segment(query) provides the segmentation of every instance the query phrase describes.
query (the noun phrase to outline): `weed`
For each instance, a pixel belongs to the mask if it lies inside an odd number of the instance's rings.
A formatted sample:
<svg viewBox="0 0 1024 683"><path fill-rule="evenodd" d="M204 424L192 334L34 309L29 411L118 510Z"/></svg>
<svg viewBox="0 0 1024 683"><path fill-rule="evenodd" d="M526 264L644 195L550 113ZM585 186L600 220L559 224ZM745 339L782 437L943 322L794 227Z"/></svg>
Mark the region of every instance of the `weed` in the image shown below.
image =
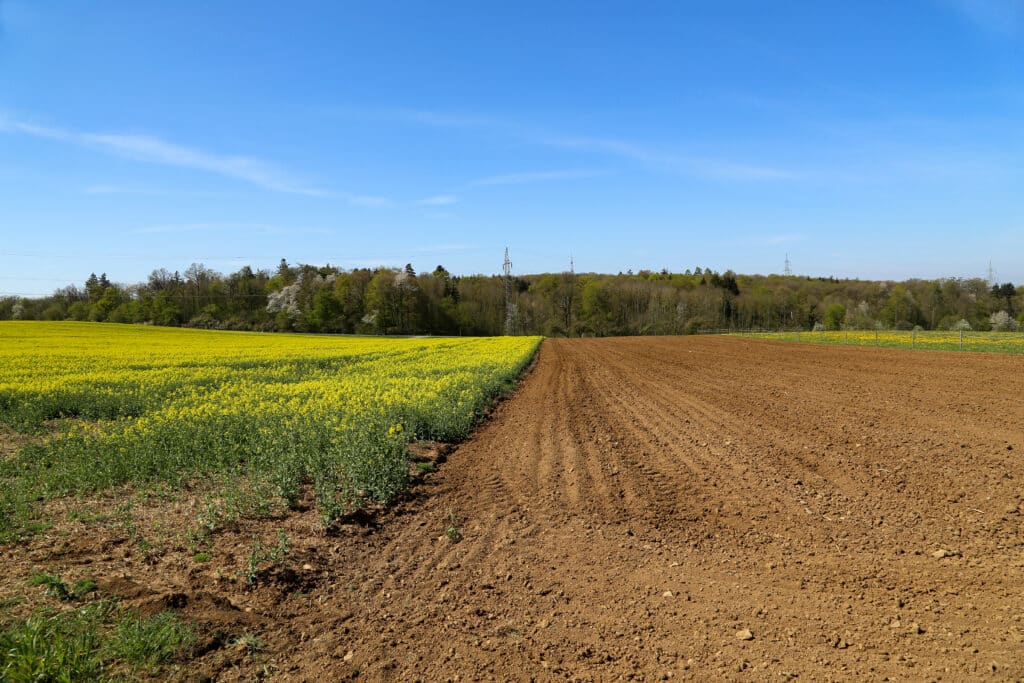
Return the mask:
<svg viewBox="0 0 1024 683"><path fill-rule="evenodd" d="M108 603L96 603L67 611L40 610L24 620L5 625L0 630L0 648L5 666L0 675L5 680L14 682L99 680L102 675L105 662L101 652L103 641L101 628L109 617L112 605Z"/></svg>
<svg viewBox="0 0 1024 683"><path fill-rule="evenodd" d="M278 542L268 557L272 562L277 563L283 561L283 557L289 553L289 537L283 530L279 530L278 535Z"/></svg>
<svg viewBox="0 0 1024 683"><path fill-rule="evenodd" d="M25 598L22 596L11 596L6 598L0 599L0 610L6 610L12 607L14 607L24 602Z"/></svg>
<svg viewBox="0 0 1024 683"><path fill-rule="evenodd" d="M110 516L99 512L87 506L74 509L69 512L68 517L69 521L80 521L84 526L89 527L102 524L109 520Z"/></svg>
<svg viewBox="0 0 1024 683"><path fill-rule="evenodd" d="M194 562L199 563L205 563L209 562L212 558L211 554L207 552L196 552L193 557Z"/></svg>
<svg viewBox="0 0 1024 683"><path fill-rule="evenodd" d="M276 546L265 550L258 536L253 536L253 542L248 555L246 568L242 575L245 579L247 585L250 589L255 586L259 576L259 565L267 561L276 565L282 563L285 555L289 554L289 539L285 531L281 530L278 533L278 540Z"/></svg>
<svg viewBox="0 0 1024 683"><path fill-rule="evenodd" d="M99 600L69 610L40 609L27 618L0 625L0 680L15 682L108 680L123 677L115 674L118 668L136 669L142 667L153 669L167 662L195 642L195 633L192 627L179 621L173 612L165 612L146 619L119 607L113 600Z"/></svg>
<svg viewBox="0 0 1024 683"><path fill-rule="evenodd" d="M448 516L448 525L445 531L445 534L449 541L454 544L463 541L463 535L459 527L459 521L454 511L449 511Z"/></svg>
<svg viewBox="0 0 1024 683"><path fill-rule="evenodd" d="M263 652L264 646L258 636L250 632L246 632L241 634L229 641L229 646L242 650L253 652Z"/></svg>
<svg viewBox="0 0 1024 683"><path fill-rule="evenodd" d="M129 538L134 541L138 538L139 532L132 513L134 504L129 500L117 507L114 512L120 527Z"/></svg>
<svg viewBox="0 0 1024 683"><path fill-rule="evenodd" d="M29 584L35 586L39 585L47 587L46 595L66 602L84 599L87 594L96 590L97 586L96 582L90 578L84 578L75 583L73 587L69 587L60 577L42 573L36 573L29 579Z"/></svg>
<svg viewBox="0 0 1024 683"><path fill-rule="evenodd" d="M136 542L136 546L143 560L147 563L151 564L155 562L160 553L160 549L151 542L143 538L139 538Z"/></svg>
<svg viewBox="0 0 1024 683"><path fill-rule="evenodd" d="M145 618L129 615L124 617L117 623L114 636L108 646L110 654L117 659L134 667L154 667L169 661L180 651L191 645L195 639L194 630L186 624L181 623L173 612L164 612L151 617Z"/></svg>
<svg viewBox="0 0 1024 683"><path fill-rule="evenodd" d="M247 567L244 574L247 586L251 588L255 586L258 576L258 569L259 565L263 559L263 550L261 542L259 538L254 536L253 542L247 560Z"/></svg>

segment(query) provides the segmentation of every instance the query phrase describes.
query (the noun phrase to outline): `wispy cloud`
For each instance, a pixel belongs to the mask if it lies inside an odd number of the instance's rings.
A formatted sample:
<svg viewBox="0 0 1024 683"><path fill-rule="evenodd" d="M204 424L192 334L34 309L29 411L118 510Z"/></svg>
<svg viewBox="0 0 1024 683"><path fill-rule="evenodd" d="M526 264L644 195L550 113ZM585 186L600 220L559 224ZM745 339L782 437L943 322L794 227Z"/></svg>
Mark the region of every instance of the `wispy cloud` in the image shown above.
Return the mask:
<svg viewBox="0 0 1024 683"><path fill-rule="evenodd" d="M353 195L347 194L343 196L350 205L365 208L384 208L392 205L392 201L386 197L362 195Z"/></svg>
<svg viewBox="0 0 1024 683"><path fill-rule="evenodd" d="M456 128L511 128L513 124L494 118L423 110L403 109L387 110L389 115L400 120L437 127Z"/></svg>
<svg viewBox="0 0 1024 683"><path fill-rule="evenodd" d="M945 0L946 4L952 7L972 22L985 30L1010 36L1018 36L1024 33L1024 3L1019 0Z"/></svg>
<svg viewBox="0 0 1024 683"><path fill-rule="evenodd" d="M778 233L776 234L755 234L739 236L733 239L723 241L718 243L718 246L730 248L759 248L759 249L789 245L801 242L805 240L805 235L796 233Z"/></svg>
<svg viewBox="0 0 1024 683"><path fill-rule="evenodd" d="M739 181L790 180L798 178L800 174L785 168L719 159L678 154L617 139L595 138L550 138L546 141L553 146L592 152L628 159L667 170L716 180Z"/></svg>
<svg viewBox="0 0 1024 683"><path fill-rule="evenodd" d="M460 197L453 195L436 195L419 200L415 202L417 205L424 206L443 206L450 205L460 202Z"/></svg>
<svg viewBox="0 0 1024 683"><path fill-rule="evenodd" d="M318 228L306 228L242 222L212 222L210 223L199 223L167 224L142 227L129 231L129 234L162 234L195 233L239 232L249 234L276 235L315 234L330 234L329 230Z"/></svg>
<svg viewBox="0 0 1024 683"><path fill-rule="evenodd" d="M564 169L556 170L512 173L486 177L475 180L470 183L471 186L490 186L568 180L590 177L601 175L602 171L583 169Z"/></svg>
<svg viewBox="0 0 1024 683"><path fill-rule="evenodd" d="M81 189L82 194L94 196L132 195L149 196L178 196L201 197L221 197L230 196L229 193L148 187L111 184L93 184Z"/></svg>
<svg viewBox="0 0 1024 683"><path fill-rule="evenodd" d="M259 224L241 223L190 223L186 224L167 224L141 227L130 231L131 234L191 233L238 232L269 234L278 230L272 226Z"/></svg>
<svg viewBox="0 0 1024 683"><path fill-rule="evenodd" d="M275 164L253 157L246 156L224 155L167 141L154 136L130 133L99 133L79 132L61 128L38 125L0 117L0 131L27 135L81 146L141 162L199 170L246 182L259 187L279 192L312 196L331 196L330 192L306 184Z"/></svg>
<svg viewBox="0 0 1024 683"><path fill-rule="evenodd" d="M460 252L478 250L479 246L463 244L447 244L445 245L438 245L415 247L410 250L413 253L431 253L454 252Z"/></svg>
<svg viewBox="0 0 1024 683"><path fill-rule="evenodd" d="M506 137L518 138L527 144L597 153L637 162L665 171L722 181L775 181L794 180L803 176L800 172L777 166L723 158L680 154L663 148L640 144L624 139L604 137L577 137L547 133L515 122L491 117L407 109L390 109L385 114L401 120L428 126L463 129L481 129ZM573 169L566 171L551 171L531 173L515 173L476 180L470 186L500 185L579 178L602 174L598 171Z"/></svg>
<svg viewBox="0 0 1024 683"><path fill-rule="evenodd" d="M83 188L82 193L88 195L104 195L127 194L159 194L159 191L152 191L141 189L112 185L91 185Z"/></svg>

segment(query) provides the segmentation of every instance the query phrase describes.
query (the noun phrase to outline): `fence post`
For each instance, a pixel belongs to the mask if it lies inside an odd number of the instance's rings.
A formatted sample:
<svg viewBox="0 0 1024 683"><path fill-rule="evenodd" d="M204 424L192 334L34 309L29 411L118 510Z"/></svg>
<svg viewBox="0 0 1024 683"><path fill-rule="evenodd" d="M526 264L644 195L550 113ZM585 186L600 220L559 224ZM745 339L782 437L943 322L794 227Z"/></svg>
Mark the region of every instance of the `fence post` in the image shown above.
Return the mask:
<svg viewBox="0 0 1024 683"><path fill-rule="evenodd" d="M911 346L913 350L915 348L916 336L916 330L912 330L912 342Z"/></svg>
<svg viewBox="0 0 1024 683"><path fill-rule="evenodd" d="M876 327L875 332L875 342L876 348L879 344L878 335L878 331Z"/></svg>
<svg viewBox="0 0 1024 683"><path fill-rule="evenodd" d="M963 349L963 329L961 328L959 332L960 332L959 337L959 350L962 351Z"/></svg>

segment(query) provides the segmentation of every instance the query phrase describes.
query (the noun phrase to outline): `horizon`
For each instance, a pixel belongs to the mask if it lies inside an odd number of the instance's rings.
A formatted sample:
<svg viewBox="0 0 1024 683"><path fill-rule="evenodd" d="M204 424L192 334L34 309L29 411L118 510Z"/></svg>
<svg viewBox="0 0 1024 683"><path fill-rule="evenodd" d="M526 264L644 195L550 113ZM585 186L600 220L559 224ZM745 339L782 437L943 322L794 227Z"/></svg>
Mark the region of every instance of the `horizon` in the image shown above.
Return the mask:
<svg viewBox="0 0 1024 683"><path fill-rule="evenodd" d="M788 257L797 276L880 281L977 278L1024 282L1024 212L1021 205L1024 97L1024 4L1010 0L938 0L829 6L805 2L687 4L567 4L445 5L303 2L297 6L255 1L241 10L191 1L163 7L124 2L41 5L23 0L0 0L0 253L0 296L44 297L95 272L125 284L144 282L154 268L183 271L194 261L226 274L244 267L273 270L284 252L291 263L330 264L343 269L441 264L454 274L497 274L507 245L517 274L563 272L573 258L578 271L603 274L705 268L744 274L781 275Z"/></svg>
<svg viewBox="0 0 1024 683"><path fill-rule="evenodd" d="M715 273L719 275L730 273L739 278L786 278L809 280L895 284L913 281L942 281L949 280L962 281L977 280L986 282L991 285L1002 283L997 279L983 276L922 278L913 276L899 280L856 277L838 277L834 275L814 275L797 272L787 274L783 272L738 272L730 268L717 268L709 266L697 266L675 271L664 269L641 268L637 270L630 269L613 272L563 269L554 271L512 272L514 278L525 279L572 272L578 277L622 277L663 274L667 270L667 276L692 276ZM317 264L290 261L281 258L292 268L310 266L317 268L333 268L340 272L363 270L376 271L382 269L400 271L408 265L412 266L416 276L432 273L438 267L443 267L453 278L499 278L504 276L499 272L455 272L441 264L431 267L417 268L415 263L409 262L403 265L358 266L351 268L344 268L331 263ZM77 281L67 283L47 293L34 296L20 297L31 299L43 299L54 295L66 287L75 287L82 289L86 280L93 276L106 276L112 285L124 288L146 285L148 276L136 281L127 281L113 278L103 270L99 273L91 272ZM273 276L277 266L256 268L244 263L233 270L223 271L213 269L217 276L227 277L248 267L255 273L262 273ZM147 271L151 273L162 270L184 278L184 269L172 270L158 266ZM190 265L206 266L202 263L196 262ZM703 273L696 273L696 268L700 268Z"/></svg>

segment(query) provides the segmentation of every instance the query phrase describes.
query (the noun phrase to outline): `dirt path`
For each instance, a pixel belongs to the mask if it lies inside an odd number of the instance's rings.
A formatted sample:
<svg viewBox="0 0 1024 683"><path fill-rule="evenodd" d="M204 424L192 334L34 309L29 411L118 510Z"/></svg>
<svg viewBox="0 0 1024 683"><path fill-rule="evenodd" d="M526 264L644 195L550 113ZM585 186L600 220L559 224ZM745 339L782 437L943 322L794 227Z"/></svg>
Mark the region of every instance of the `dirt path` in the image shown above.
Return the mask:
<svg viewBox="0 0 1024 683"><path fill-rule="evenodd" d="M354 674L371 679L526 679L799 678L812 680L1020 678L1024 675L1024 542L1022 520L1024 358L799 346L716 338L641 339L548 341L523 388L429 480L421 499L401 506L375 533L344 545L342 567L306 637L280 665L282 675L299 680L322 680ZM455 545L443 534L453 512L464 539Z"/></svg>
<svg viewBox="0 0 1024 683"><path fill-rule="evenodd" d="M1020 680L1024 675L1024 357L824 347L716 338L685 337L546 341L528 379L479 431L393 510L328 537L319 532L314 510L286 520L293 547L286 566L265 570L255 591L236 579L253 532L275 533L252 525L218 537L211 563L198 565L184 547L143 561L115 528L106 539L75 531L43 538L4 557L10 575L23 577L42 566L74 577L85 572L108 578L105 588L150 611L173 605L212 632L257 634L262 648L237 653L225 637L210 639L188 670L220 680L249 680L268 673L275 680L657 680L661 679L820 680ZM159 510L162 519L192 519L197 512L180 503ZM453 517L463 540L454 544L445 533Z"/></svg>

